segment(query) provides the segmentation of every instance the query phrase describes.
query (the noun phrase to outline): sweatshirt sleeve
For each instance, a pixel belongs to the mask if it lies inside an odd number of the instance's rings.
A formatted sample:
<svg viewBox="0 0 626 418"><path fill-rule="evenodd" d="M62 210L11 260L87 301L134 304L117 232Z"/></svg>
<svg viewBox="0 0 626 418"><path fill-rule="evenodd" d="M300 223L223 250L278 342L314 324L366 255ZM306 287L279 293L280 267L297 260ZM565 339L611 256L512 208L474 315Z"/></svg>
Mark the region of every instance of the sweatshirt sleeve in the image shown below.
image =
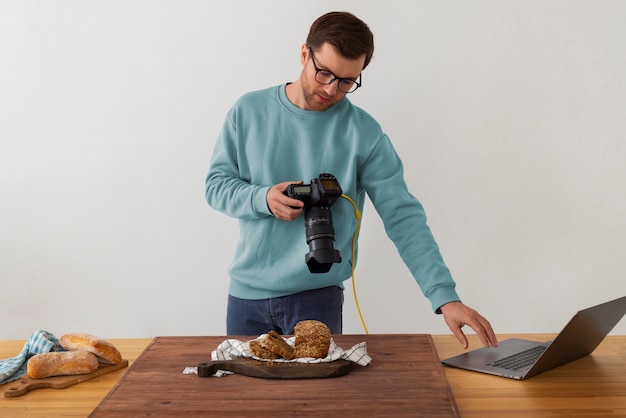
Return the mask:
<svg viewBox="0 0 626 418"><path fill-rule="evenodd" d="M420 202L409 192L404 178L403 165L387 136L383 135L381 140L370 155L363 167L362 177L364 186L383 222L387 234L397 247L398 252L417 282L425 296L429 299L435 312L440 313L439 308L446 303L460 300L455 290L455 283L442 257L438 246L428 225L424 209Z"/></svg>
<svg viewBox="0 0 626 418"><path fill-rule="evenodd" d="M258 219L273 216L267 205L266 196L270 186L253 184L240 172L239 167L246 166L245 161L238 161L247 156L238 154L238 150L245 147L238 148L238 134L234 120L234 110L231 110L218 137L213 153L210 168L205 181L205 193L208 204L215 209L224 213L229 216L240 219Z"/></svg>

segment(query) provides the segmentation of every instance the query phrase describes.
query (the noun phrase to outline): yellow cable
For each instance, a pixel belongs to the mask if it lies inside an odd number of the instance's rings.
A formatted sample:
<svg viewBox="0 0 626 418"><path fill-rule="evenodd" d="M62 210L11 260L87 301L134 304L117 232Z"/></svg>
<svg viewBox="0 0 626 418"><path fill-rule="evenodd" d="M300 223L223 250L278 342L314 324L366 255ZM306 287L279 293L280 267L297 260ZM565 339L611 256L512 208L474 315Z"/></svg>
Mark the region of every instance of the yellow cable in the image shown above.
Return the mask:
<svg viewBox="0 0 626 418"><path fill-rule="evenodd" d="M361 214L354 200L345 194L342 194L342 197L349 201L353 205L355 212L355 216L357 220L357 228L356 228L352 243L351 252L352 261L351 264L351 271L352 277L351 279L355 302L358 313L360 319L365 332L365 334L369 334L368 330L363 317L358 301L356 288L355 281L355 252L356 244L361 224Z"/></svg>

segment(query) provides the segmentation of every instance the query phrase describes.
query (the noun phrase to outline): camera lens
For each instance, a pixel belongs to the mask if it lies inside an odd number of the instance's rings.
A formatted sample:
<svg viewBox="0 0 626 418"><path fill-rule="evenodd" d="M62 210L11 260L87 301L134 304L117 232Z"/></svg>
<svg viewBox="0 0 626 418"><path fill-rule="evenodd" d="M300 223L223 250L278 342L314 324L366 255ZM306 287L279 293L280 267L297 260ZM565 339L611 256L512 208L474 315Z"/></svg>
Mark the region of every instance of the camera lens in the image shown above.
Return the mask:
<svg viewBox="0 0 626 418"><path fill-rule="evenodd" d="M322 206L313 206L305 209L305 221L306 239L310 252L306 254L305 260L310 272L315 273L324 273L329 271L333 263L341 263L341 258L340 253L334 247L335 236L332 221L332 214L330 208Z"/></svg>

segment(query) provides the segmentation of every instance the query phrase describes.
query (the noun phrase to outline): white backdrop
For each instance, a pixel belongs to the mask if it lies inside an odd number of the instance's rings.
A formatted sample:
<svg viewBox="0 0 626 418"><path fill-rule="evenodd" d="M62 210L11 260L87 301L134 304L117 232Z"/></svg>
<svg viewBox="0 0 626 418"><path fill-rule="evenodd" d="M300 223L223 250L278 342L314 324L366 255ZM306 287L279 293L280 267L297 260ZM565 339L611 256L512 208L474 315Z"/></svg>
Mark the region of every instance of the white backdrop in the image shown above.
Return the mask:
<svg viewBox="0 0 626 418"><path fill-rule="evenodd" d="M626 294L626 5L623 1L361 1L319 0L315 2L271 1L0 1L0 339L25 339L38 328L54 333L87 332L108 338L224 334L227 270L238 234L237 222L207 207L203 187L213 145L228 108L244 92L297 79L301 68L297 56L313 19L330 10L350 10L366 21L375 33L376 50L373 62L363 75L363 88L350 97L380 121L405 161L407 181L428 212L430 224L465 302L489 318L497 332L558 332L575 311ZM370 333L448 333L441 317L434 314L385 234L376 213L368 203L361 238L361 254L356 276L359 300ZM344 332L363 333L347 282ZM613 333L626 334L625 319Z"/></svg>

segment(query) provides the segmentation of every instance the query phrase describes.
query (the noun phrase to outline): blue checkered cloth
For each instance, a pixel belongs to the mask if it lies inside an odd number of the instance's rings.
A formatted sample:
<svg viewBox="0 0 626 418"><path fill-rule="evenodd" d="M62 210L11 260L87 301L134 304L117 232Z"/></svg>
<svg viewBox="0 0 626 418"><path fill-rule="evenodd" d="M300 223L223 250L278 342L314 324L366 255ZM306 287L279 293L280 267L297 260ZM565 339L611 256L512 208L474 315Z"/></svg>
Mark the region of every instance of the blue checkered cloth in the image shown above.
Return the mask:
<svg viewBox="0 0 626 418"><path fill-rule="evenodd" d="M43 330L39 330L31 335L18 356L0 361L0 385L19 379L26 373L28 360L34 355L54 351L65 351L56 337L52 334Z"/></svg>

